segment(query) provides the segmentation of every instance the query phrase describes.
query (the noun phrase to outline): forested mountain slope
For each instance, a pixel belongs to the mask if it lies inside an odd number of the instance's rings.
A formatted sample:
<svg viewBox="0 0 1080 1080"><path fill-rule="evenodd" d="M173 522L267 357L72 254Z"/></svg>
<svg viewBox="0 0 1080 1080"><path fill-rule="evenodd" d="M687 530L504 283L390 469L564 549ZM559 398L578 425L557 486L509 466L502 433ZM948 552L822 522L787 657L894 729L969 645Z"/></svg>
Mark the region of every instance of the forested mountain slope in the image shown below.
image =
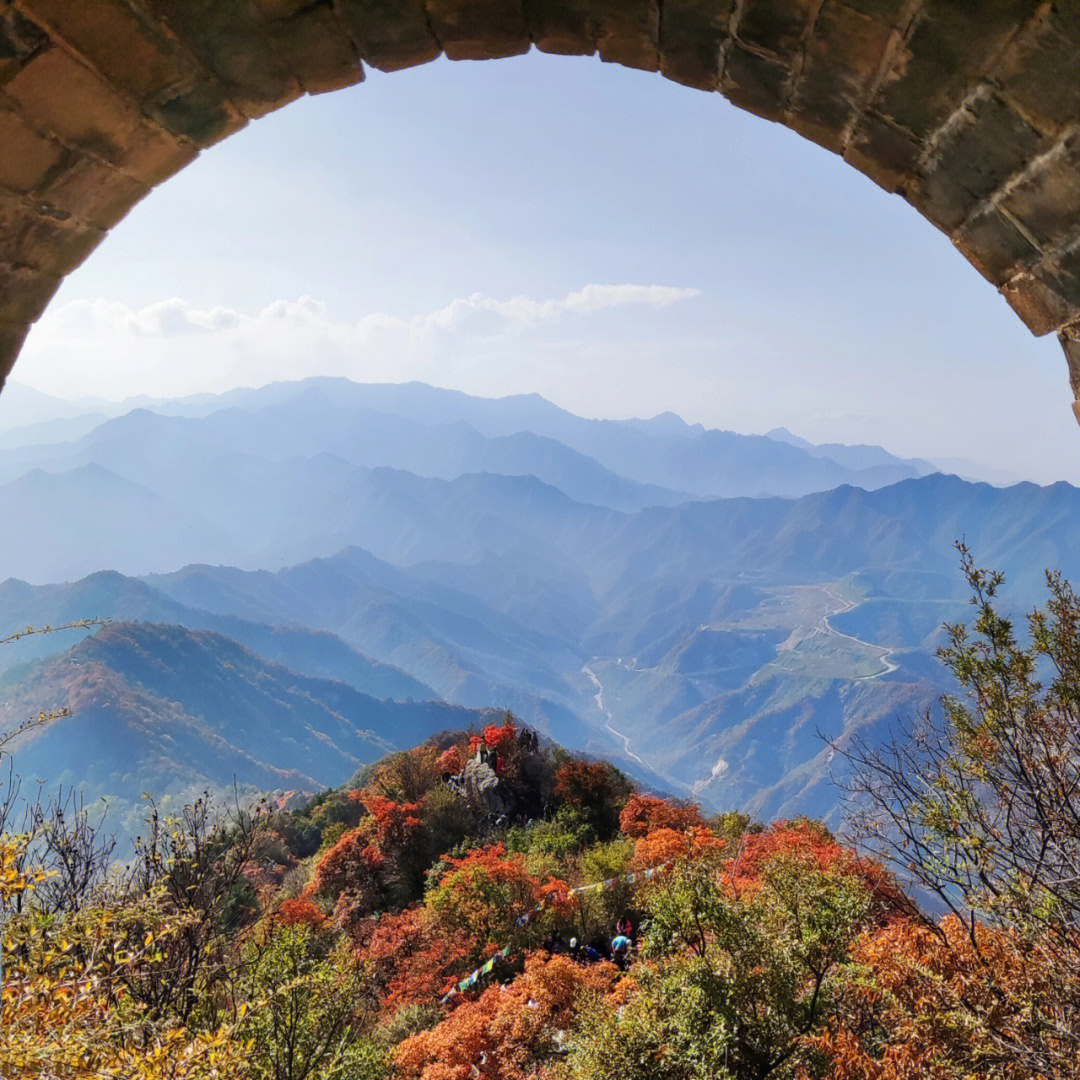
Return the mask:
<svg viewBox="0 0 1080 1080"><path fill-rule="evenodd" d="M26 718L48 710L66 710L66 714L16 740L9 748L25 784L39 778L76 787L89 801L108 796L118 821L128 823L144 793L171 797L205 788L221 791L236 783L246 791L297 789L313 792L341 782L367 762L447 728L479 724L491 713L438 702L382 702L343 682L306 676L258 656L222 634L155 623L115 622L104 627L60 655L26 666L0 681L0 730L11 730Z"/></svg>

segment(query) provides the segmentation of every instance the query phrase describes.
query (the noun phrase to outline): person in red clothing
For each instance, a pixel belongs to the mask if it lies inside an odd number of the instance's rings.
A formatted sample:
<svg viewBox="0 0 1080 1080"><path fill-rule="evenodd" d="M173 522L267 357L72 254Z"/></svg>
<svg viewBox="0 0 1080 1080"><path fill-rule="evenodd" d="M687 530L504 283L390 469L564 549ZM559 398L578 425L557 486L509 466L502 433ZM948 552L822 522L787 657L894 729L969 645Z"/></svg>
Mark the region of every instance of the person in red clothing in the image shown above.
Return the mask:
<svg viewBox="0 0 1080 1080"><path fill-rule="evenodd" d="M634 931L633 924L628 914L624 912L616 923L616 936L623 936L633 941Z"/></svg>

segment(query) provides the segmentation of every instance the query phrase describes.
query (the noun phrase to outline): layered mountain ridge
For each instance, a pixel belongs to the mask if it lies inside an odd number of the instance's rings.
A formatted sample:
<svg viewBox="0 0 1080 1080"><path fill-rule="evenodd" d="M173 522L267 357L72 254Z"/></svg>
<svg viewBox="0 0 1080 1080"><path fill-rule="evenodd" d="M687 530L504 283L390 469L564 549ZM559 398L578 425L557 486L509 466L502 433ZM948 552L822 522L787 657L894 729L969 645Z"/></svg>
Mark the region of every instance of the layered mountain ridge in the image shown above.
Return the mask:
<svg viewBox="0 0 1080 1080"><path fill-rule="evenodd" d="M667 414L645 421L596 421L573 416L534 395L490 401L423 386L370 386L320 379L182 402L149 403L60 441L0 449L0 514L21 524L0 539L0 626L109 618L165 658L199 640L252 655L251 679L333 682L383 704L440 700L465 709L508 708L567 745L611 756L651 784L767 816L839 813L830 740L875 736L897 718L930 707L946 686L934 656L942 623L969 617L954 542L964 537L980 562L1007 573L1003 603L1015 615L1041 599L1043 566L1080 578L1080 491L1066 484L995 486L961 480L874 447L813 447L794 438L711 432ZM46 635L0 654L5 715L58 705L91 669L110 692L191 731L228 740L228 715L253 708L247 686L224 679L207 717L189 713L179 694L138 676L122 650L92 660L77 650L99 647ZM302 772L306 782L331 783L288 756L286 742L269 740L265 768ZM371 713L373 745L399 745L390 708ZM340 753L346 772L370 747ZM304 691L325 704L328 689ZM158 748L144 760L172 760Z"/></svg>

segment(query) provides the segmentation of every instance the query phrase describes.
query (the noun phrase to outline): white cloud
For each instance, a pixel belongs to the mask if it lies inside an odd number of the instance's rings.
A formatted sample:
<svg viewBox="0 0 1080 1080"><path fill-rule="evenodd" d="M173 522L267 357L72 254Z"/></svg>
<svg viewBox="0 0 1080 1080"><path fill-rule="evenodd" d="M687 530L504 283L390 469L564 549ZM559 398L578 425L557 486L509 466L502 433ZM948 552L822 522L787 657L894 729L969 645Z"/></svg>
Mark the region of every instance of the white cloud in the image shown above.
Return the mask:
<svg viewBox="0 0 1080 1080"><path fill-rule="evenodd" d="M507 301L497 301L477 293L464 300L456 300L445 308L422 318L442 327L467 319L476 313L491 313L519 326L531 326L554 319L565 313L589 314L608 308L629 305L645 305L658 308L700 295L700 290L659 286L591 284L558 300L537 301L526 297L517 297Z"/></svg>
<svg viewBox="0 0 1080 1080"><path fill-rule="evenodd" d="M44 391L70 397L85 395L119 397L137 393L168 395L220 390L279 379L326 373L370 380L432 377L473 344L507 341L563 318L579 319L607 309L629 306L656 310L700 295L696 289L630 284L590 284L559 299L537 300L523 295L503 301L480 293L454 300L440 309L405 318L383 313L370 313L354 323L336 320L323 303L306 296L296 300L276 300L253 315L224 307L202 310L177 297L136 310L108 300L76 300L49 310L32 332L18 362L15 377Z"/></svg>

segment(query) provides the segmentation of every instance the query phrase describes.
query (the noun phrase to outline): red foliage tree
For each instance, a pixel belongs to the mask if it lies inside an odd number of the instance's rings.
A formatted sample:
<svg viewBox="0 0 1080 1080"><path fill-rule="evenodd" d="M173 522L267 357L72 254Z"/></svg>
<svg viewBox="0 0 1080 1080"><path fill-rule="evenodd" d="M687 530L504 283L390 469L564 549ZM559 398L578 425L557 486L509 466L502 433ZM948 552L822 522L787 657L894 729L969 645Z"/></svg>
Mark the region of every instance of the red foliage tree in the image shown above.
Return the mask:
<svg viewBox="0 0 1080 1080"><path fill-rule="evenodd" d="M504 725L490 725L485 727L483 735L484 741L489 748L498 752L505 752L515 741L517 728L509 719Z"/></svg>
<svg viewBox="0 0 1080 1080"><path fill-rule="evenodd" d="M636 839L643 837L652 830L662 828L682 831L704 825L699 809L695 804L683 805L651 795L634 793L628 800L620 815L619 823L620 829L626 836Z"/></svg>
<svg viewBox="0 0 1080 1080"><path fill-rule="evenodd" d="M413 833L420 827L424 801L399 803L394 800L372 792L361 792L361 800L365 808L374 820L375 830L374 842L377 847L384 854L403 848L409 841Z"/></svg>
<svg viewBox="0 0 1080 1080"><path fill-rule="evenodd" d="M461 752L457 746L452 746L443 752L436 760L436 766L440 774L448 774L456 775L460 773L464 767L464 762L462 758Z"/></svg>
<svg viewBox="0 0 1080 1080"><path fill-rule="evenodd" d="M369 843L369 831L362 825L342 836L317 864L310 890L319 895L338 897L347 894L352 914L365 913L374 908L378 900L381 882L380 873L386 861L385 855Z"/></svg>
<svg viewBox="0 0 1080 1080"><path fill-rule="evenodd" d="M273 918L279 923L285 925L307 925L317 929L323 926L326 921L326 917L320 909L309 899L301 897L288 899L283 902L274 914Z"/></svg>
<svg viewBox="0 0 1080 1080"><path fill-rule="evenodd" d="M611 766L604 763L573 760L562 766L556 774L554 793L564 803L580 811L598 831L603 838L613 835L618 828L619 814L631 790L628 781Z"/></svg>
<svg viewBox="0 0 1080 1080"><path fill-rule="evenodd" d="M612 795L612 778L610 768L603 763L574 760L562 766L556 774L555 793L563 802L579 808L594 805L610 799Z"/></svg>
<svg viewBox="0 0 1080 1080"><path fill-rule="evenodd" d="M555 878L542 879L530 873L524 855L517 853L508 855L502 843L471 851L461 859L448 859L450 866L427 897L426 904L439 924L452 930L472 933L479 947L476 957L483 955L485 945L490 952L532 936L542 927L550 925L554 918L565 917L569 912L569 888L565 882Z"/></svg>
<svg viewBox="0 0 1080 1080"><path fill-rule="evenodd" d="M439 926L425 907L414 907L396 914L386 914L376 920L369 920L359 930L358 957L370 965L373 976L380 988L382 1006L390 1014L410 1004L430 1004L448 991L471 967L470 961L476 951L476 939L466 931L451 931Z"/></svg>
<svg viewBox="0 0 1080 1080"><path fill-rule="evenodd" d="M499 753L507 753L515 743L517 728L511 719L502 725L489 725L484 728L482 735L474 735L470 737L469 750L470 754L475 755L483 745Z"/></svg>

